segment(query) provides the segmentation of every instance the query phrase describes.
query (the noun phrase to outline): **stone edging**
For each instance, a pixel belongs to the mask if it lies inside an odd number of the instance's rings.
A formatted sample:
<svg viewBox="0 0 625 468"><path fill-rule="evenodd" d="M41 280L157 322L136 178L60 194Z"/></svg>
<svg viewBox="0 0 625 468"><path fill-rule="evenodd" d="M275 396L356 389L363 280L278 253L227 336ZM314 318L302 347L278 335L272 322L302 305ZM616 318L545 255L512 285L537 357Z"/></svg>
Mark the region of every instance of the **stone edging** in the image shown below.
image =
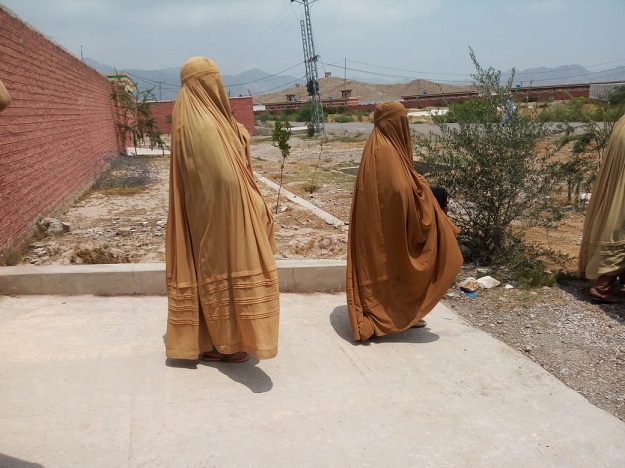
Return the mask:
<svg viewBox="0 0 625 468"><path fill-rule="evenodd" d="M59 266L20 266L0 268L0 294L10 295L166 295L165 270L165 263L141 263L133 264L81 265ZM277 260L280 290L284 292L325 292L345 290L346 261L342 260Z"/></svg>

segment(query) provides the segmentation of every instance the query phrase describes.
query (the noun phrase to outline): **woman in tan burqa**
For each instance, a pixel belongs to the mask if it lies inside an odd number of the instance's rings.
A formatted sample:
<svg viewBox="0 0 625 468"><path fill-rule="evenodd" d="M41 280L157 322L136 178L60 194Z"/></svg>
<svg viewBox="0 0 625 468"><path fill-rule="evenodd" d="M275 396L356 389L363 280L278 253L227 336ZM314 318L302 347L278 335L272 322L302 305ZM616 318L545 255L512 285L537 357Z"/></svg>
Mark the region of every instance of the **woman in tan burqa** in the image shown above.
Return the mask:
<svg viewBox="0 0 625 468"><path fill-rule="evenodd" d="M455 235L460 231L441 209L425 179L414 170L410 133L405 107L396 102L385 102L377 106L374 113L374 128L366 144L360 164L353 197L348 244L347 273L347 300L349 317L354 339L363 341L375 336L385 335L424 325L423 317L431 311L452 284L462 265L463 260Z"/></svg>
<svg viewBox="0 0 625 468"><path fill-rule="evenodd" d="M169 211L166 235L166 269L168 293L168 314L166 344L167 357L196 360L201 352L204 360L232 362L244 362L250 353L260 359L273 358L277 353L279 318L279 295L277 269L273 254L275 247L273 218L254 180L251 166L249 134L234 118L218 68L213 61L204 57L193 57L185 62L181 69L182 86L173 108Z"/></svg>
<svg viewBox="0 0 625 468"><path fill-rule="evenodd" d="M621 284L625 284L625 115L616 124L610 137L598 174L586 214L579 258L578 272L580 276L594 281L589 290L589 295L596 300L609 303L617 303L621 300L610 291L618 278Z"/></svg>

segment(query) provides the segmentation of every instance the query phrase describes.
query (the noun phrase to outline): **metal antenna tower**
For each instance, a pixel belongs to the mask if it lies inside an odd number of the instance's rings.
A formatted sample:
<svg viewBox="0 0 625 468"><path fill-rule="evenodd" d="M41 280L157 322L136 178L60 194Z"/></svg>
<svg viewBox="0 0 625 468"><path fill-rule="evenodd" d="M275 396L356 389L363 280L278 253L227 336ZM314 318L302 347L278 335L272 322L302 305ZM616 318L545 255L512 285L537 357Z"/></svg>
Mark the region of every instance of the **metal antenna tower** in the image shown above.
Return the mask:
<svg viewBox="0 0 625 468"><path fill-rule="evenodd" d="M303 4L305 13L305 20L300 21L306 73L306 86L308 93L311 97L312 107L312 123L314 126L316 134L325 134L323 112L319 86L317 64L319 57L315 52L309 8L309 3L313 3L317 0L308 1L310 0L291 0L291 2L295 2Z"/></svg>

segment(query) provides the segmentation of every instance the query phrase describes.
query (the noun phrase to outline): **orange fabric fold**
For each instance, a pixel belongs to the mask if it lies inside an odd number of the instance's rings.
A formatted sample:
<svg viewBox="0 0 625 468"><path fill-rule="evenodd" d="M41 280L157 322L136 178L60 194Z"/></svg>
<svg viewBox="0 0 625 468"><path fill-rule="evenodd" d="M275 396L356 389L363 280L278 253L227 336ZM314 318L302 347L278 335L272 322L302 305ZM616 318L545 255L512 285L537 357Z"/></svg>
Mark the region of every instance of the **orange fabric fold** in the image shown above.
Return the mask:
<svg viewBox="0 0 625 468"><path fill-rule="evenodd" d="M0 79L0 113L4 110L10 105L11 101L11 97L3 82Z"/></svg>
<svg viewBox="0 0 625 468"><path fill-rule="evenodd" d="M182 87L173 108L169 208L166 236L166 269L168 293L168 311L166 351L169 358L197 359L199 353L212 350L213 346L221 353L230 354L243 350L261 359L272 358L277 354L279 319L279 295L277 269L273 254L275 247L273 218L254 180L251 164L249 134L233 117L228 98L218 68L211 60L203 57L192 57L181 68Z"/></svg>
<svg viewBox="0 0 625 468"><path fill-rule="evenodd" d="M375 112L375 125L363 152L353 196L348 241L347 274L347 301L349 317L354 339L364 341L373 336L381 336L402 331L410 327L430 312L452 284L462 265L463 260L456 238L459 230L441 209L425 179L414 170L409 126L405 109L400 103L388 102L377 105Z"/></svg>

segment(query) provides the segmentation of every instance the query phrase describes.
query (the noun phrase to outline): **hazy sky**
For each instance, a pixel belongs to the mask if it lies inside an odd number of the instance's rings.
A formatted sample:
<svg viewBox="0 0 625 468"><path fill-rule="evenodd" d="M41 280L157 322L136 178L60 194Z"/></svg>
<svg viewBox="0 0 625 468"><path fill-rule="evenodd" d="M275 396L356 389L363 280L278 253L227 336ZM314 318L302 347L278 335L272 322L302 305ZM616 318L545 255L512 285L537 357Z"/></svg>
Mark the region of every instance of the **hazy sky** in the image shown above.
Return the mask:
<svg viewBox="0 0 625 468"><path fill-rule="evenodd" d="M349 68L370 72L441 81L465 80L473 70L468 51L470 45L483 66L502 70L577 64L596 72L625 65L625 0L316 0L310 7L316 51L322 57L318 72L331 71L334 76L343 76L345 59ZM300 22L303 17L303 5L285 0L0 0L20 17L79 57L82 49L84 56L118 68L157 69L180 66L185 59L194 55L205 55L216 61L223 74L235 74L253 68L296 76L304 75ZM357 73L348 69L347 76Z"/></svg>

